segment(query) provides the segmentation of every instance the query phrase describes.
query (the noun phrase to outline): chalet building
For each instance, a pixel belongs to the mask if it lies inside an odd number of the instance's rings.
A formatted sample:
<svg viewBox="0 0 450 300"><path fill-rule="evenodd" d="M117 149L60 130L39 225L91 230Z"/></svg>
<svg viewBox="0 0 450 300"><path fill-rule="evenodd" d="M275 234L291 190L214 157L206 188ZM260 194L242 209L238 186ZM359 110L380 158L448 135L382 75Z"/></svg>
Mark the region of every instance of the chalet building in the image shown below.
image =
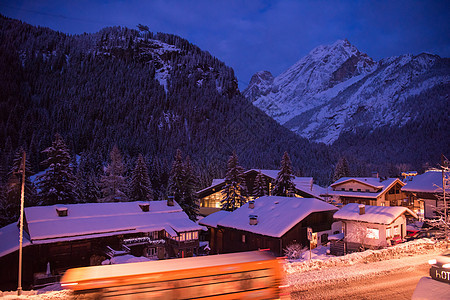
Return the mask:
<svg viewBox="0 0 450 300"><path fill-rule="evenodd" d="M328 196L336 202L345 205L351 203L355 203L376 206L407 206L407 196L402 191L402 187L406 184L397 178L380 179L376 174L374 177L344 177L331 184L328 193L323 196Z"/></svg>
<svg viewBox="0 0 450 300"><path fill-rule="evenodd" d="M23 258L24 282L31 284L39 273L45 272L49 262L53 274L58 274L70 267L88 266L100 264L102 260L120 254L131 254L135 256L142 256L152 259L192 256L197 253L199 245L198 235L202 227L191 221L175 201L152 201L146 202L92 203L29 207L24 209L24 251ZM0 274L0 282L4 283L13 282L17 285L19 230L16 222L0 229L0 262L2 266Z"/></svg>
<svg viewBox="0 0 450 300"><path fill-rule="evenodd" d="M408 202L412 206L414 211L421 217L424 217L430 219L438 217L436 213L436 208L443 206L443 200L439 199L437 195L443 191L442 188L443 184L442 171L428 171L423 174L407 178L405 180L406 185L402 188L402 192L407 196ZM448 172L444 174L447 179L450 178L450 174ZM446 192L450 197L450 189L446 188ZM449 196L446 200L450 200Z"/></svg>
<svg viewBox="0 0 450 300"><path fill-rule="evenodd" d="M220 210L221 206L221 201L223 198L222 191L225 186L225 179L214 179L211 186L197 192L198 197L200 201L200 214L204 216ZM248 192L248 200L253 200L254 187L255 179L258 173L261 172L264 178L266 185L266 194L269 196L278 174L279 170L262 170L252 169L244 172L244 176L246 185ZM320 195L324 193L325 189L317 185L313 184L313 177L294 177L293 182L295 186L295 196L305 198L314 198L322 200Z"/></svg>
<svg viewBox="0 0 450 300"><path fill-rule="evenodd" d="M342 255L345 253L358 251L362 249L376 249L386 247L402 240L406 235L406 223L407 217L417 218L416 214L406 207L372 206L354 203L351 203L346 205L334 214L334 220L342 222L342 233L335 236L330 237L331 242L330 249L331 254L336 255Z"/></svg>
<svg viewBox="0 0 450 300"><path fill-rule="evenodd" d="M338 210L335 206L314 198L305 198L270 196L265 196L248 202L241 207L232 212L219 211L208 216L199 221L199 224L207 227L210 234L211 253L227 253L265 249L269 249L277 255L284 255L283 250L290 244L296 243L306 246L309 242L307 238L307 228L311 227L318 235L319 242L328 243L327 237L331 233L331 226L333 222L333 214Z"/></svg>

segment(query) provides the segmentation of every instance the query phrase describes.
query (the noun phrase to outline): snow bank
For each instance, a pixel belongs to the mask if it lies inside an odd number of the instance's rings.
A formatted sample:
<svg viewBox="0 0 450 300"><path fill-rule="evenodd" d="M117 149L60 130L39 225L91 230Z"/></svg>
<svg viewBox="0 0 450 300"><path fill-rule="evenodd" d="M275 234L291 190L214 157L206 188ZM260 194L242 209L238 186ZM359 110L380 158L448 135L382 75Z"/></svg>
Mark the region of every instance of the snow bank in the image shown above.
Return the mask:
<svg viewBox="0 0 450 300"><path fill-rule="evenodd" d="M445 242L428 239L421 239L404 243L384 249L378 250L367 250L363 252L357 252L343 256L335 257L337 256L324 255L323 247L317 247L319 254L313 255L311 261L309 261L309 251L304 252L301 260L285 264L285 270L287 274L311 271L326 268L348 266L360 263L368 263L406 257L410 256L421 255L429 253L438 253L443 252L446 247Z"/></svg>

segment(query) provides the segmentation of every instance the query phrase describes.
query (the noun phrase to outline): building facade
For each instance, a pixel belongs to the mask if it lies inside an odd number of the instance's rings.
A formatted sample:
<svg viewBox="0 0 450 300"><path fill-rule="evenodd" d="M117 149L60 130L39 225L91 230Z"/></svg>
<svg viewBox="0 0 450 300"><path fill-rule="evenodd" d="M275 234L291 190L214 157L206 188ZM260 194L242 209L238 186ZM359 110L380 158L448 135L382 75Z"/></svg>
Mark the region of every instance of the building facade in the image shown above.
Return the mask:
<svg viewBox="0 0 450 300"><path fill-rule="evenodd" d="M285 248L289 245L294 243L308 246L307 231L308 226L319 235L319 242L327 243L327 237L331 232L331 225L333 221L333 214L338 210L335 206L314 198L305 198L270 196L265 196L247 203L233 212L225 212L221 211L210 215L200 220L199 224L208 227L210 234L210 242L212 253L228 253L264 249L268 249L277 255L282 255Z"/></svg>

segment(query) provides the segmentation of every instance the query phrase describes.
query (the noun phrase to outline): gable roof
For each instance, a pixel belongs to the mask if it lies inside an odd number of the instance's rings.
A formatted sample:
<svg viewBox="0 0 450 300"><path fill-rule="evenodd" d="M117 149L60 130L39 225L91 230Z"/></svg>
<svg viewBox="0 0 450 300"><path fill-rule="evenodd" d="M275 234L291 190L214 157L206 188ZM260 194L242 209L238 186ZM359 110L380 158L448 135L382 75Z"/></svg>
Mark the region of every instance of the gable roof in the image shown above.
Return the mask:
<svg viewBox="0 0 450 300"><path fill-rule="evenodd" d="M335 188L342 184L352 181L355 181L364 185L370 186L381 190L378 192L373 192L351 191L338 191L340 190L332 191L334 190L328 191L328 195L334 195L354 197L363 198L377 198L391 188L394 184L398 183L403 186L405 185L400 179L396 178L388 178L382 181L378 178L370 177L343 177L334 183L329 186Z"/></svg>
<svg viewBox="0 0 450 300"><path fill-rule="evenodd" d="M0 228L0 257L4 256L15 251L19 249L19 227L16 221L13 223L8 225ZM23 239L23 248L31 244L31 243L26 232L24 230Z"/></svg>
<svg viewBox="0 0 450 300"><path fill-rule="evenodd" d="M312 213L316 212L333 211L337 211L336 207L321 200L313 198L281 197L279 196L264 196L255 200L255 208L251 209L247 203L217 221L217 225L246 231L268 236L276 237L280 237L305 218ZM249 215L257 215L258 225L249 225Z"/></svg>
<svg viewBox="0 0 450 300"><path fill-rule="evenodd" d="M70 240L74 240L130 233L147 232L165 230L172 236L176 236L178 232L187 231L201 230L202 228L194 222L190 220L177 203L173 206L167 206L167 201L150 201L150 212L143 212L139 206L142 202L89 203L83 204L72 204L64 205L68 210L68 216L63 217L59 217L55 209L61 205L29 207L25 209L25 213L31 242L37 244Z"/></svg>
<svg viewBox="0 0 450 300"><path fill-rule="evenodd" d="M435 193L442 191L442 171L438 171L431 170L419 175L410 178L406 183L406 185L401 189L404 191L414 192ZM445 173L448 179L450 176L449 172ZM450 189L446 189L447 192L450 192Z"/></svg>
<svg viewBox="0 0 450 300"><path fill-rule="evenodd" d="M417 215L409 209L405 207L393 206L375 206L365 205L365 213L361 215L359 213L359 208L360 204L356 203L351 203L346 205L334 214L334 218L340 220L347 220L364 222L368 223L383 224L388 225L390 224L403 214L407 213L416 218L417 218Z"/></svg>
<svg viewBox="0 0 450 300"><path fill-rule="evenodd" d="M207 216L200 220L198 223L201 225L218 228L217 227L218 223L219 222L224 218L230 214L232 213L232 212L221 210L218 211Z"/></svg>
<svg viewBox="0 0 450 300"><path fill-rule="evenodd" d="M319 199L322 199L320 195L324 194L326 189L319 186L313 183L313 177L298 177L294 176L293 182L296 188L301 191L306 193ZM251 169L244 172L245 176L246 175L252 172L256 172L256 173L260 172L264 175L273 179L274 180L276 179L279 172L279 170L267 170ZM196 193L201 193L215 187L219 187L225 183L225 179L213 179L211 186L204 188Z"/></svg>

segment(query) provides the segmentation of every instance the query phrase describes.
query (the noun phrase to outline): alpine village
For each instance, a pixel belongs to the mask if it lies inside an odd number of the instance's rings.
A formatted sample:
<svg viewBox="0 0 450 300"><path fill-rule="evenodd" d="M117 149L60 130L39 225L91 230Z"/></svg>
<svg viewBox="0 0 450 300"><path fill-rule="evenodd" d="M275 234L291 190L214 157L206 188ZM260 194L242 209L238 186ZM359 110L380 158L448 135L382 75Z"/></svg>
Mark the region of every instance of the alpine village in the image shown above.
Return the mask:
<svg viewBox="0 0 450 300"><path fill-rule="evenodd" d="M37 289L59 281L65 272L71 268L181 259L262 250L291 262L316 249L325 249L326 257L340 257L370 250L388 249L423 238L438 242L448 239L448 205L450 198L449 121L450 60L433 54L405 55L375 61L346 40L316 48L277 78L266 71L256 73L245 90L239 91L233 68L177 35L151 32L147 26L139 25L137 29L107 27L94 34L70 35L0 16L0 290L16 290L19 271L24 289Z"/></svg>

